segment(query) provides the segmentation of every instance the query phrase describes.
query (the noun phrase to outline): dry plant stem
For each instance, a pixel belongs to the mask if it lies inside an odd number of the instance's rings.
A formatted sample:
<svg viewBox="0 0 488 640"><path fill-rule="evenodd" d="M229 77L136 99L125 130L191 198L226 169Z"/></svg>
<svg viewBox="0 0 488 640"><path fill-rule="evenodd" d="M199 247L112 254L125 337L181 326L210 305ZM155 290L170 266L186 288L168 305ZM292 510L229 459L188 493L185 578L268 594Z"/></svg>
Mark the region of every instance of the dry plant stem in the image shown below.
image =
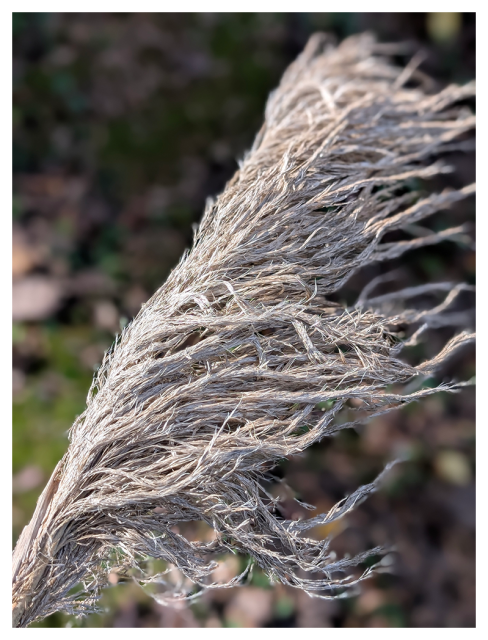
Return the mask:
<svg viewBox="0 0 488 640"><path fill-rule="evenodd" d="M12 579L15 583L19 569L30 552L38 537L42 536L42 532L43 524L47 518L52 502L52 500L59 484L58 473L60 467L60 463L58 463L49 481L38 500L34 514L28 526L25 527L18 541L14 551L12 562ZM13 627L17 626L26 608L28 608L30 599L28 595L18 605L13 607ZM42 576L42 571L36 570L31 573L30 578L29 591L33 592L38 588L39 582ZM42 566L42 559L38 559L39 564Z"/></svg>
<svg viewBox="0 0 488 640"><path fill-rule="evenodd" d="M402 345L397 329L414 324L409 344L414 344L429 327L464 324L463 314L444 313L465 287L442 282L371 299L377 280L365 289L354 308L346 309L326 299L359 269L371 263L399 257L407 250L462 236L464 228L456 227L437 234L418 227L421 220L474 192L473 185L427 196L404 187L449 170L431 159L442 151L464 147L457 139L475 126L472 114L454 103L474 95L474 85L450 86L433 96L403 85L414 72L414 64L404 73L379 56L385 49L367 35L351 38L335 48L318 34L287 72L267 103L264 125L233 179L215 202L209 202L191 249L108 352L88 394L86 411L71 428L69 447L38 504L32 523L23 533L14 554L13 625L22 627L57 610L81 614L91 611L110 570L142 569L148 556L176 566L184 579L203 588L237 585L241 576L222 586L212 581L216 554L231 550L246 554L273 579L326 599L347 592L373 569L355 577L350 571L378 548L351 558L335 559L327 541L306 537L307 530L339 518L378 486L376 482L363 486L328 512L303 521L285 520L263 484L264 475L280 460L300 453L323 437L442 389L455 390L460 384L400 391L413 377L430 376L455 350L475 337L465 331L455 336L437 356L414 367L398 358ZM192 542L174 530L176 523L204 520L215 532L213 541ZM418 295L445 293L447 297L428 312L404 307ZM385 233L408 227L416 233L412 241L382 242ZM358 417L344 425L335 421L336 414L352 400ZM167 594L186 598L191 590L184 586ZM139 581L166 583L162 575L144 578ZM84 592L69 594L82 581Z"/></svg>

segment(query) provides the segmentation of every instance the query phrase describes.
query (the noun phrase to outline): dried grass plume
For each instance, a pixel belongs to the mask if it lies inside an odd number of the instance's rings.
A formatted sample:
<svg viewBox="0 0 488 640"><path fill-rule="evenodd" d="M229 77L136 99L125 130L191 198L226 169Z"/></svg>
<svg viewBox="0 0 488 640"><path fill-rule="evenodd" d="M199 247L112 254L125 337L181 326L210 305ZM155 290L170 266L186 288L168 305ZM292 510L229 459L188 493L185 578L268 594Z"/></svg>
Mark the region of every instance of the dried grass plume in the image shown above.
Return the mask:
<svg viewBox="0 0 488 640"><path fill-rule="evenodd" d="M58 610L80 614L92 611L110 570L143 569L147 557L163 560L201 588L221 586L211 581L217 554L231 550L246 554L274 580L325 598L343 593L372 571L368 568L359 579L350 573L368 554L335 560L328 543L307 537L309 528L338 519L378 485L373 483L357 490L326 514L300 521L284 520L262 480L279 460L301 453L312 444L349 425L335 422L336 414L354 398L358 422L438 391L427 387L408 394L388 390L415 377L431 375L457 347L473 340L473 334L459 332L435 358L412 367L399 358L401 349L420 340L426 328L447 325L453 316L444 312L466 286L441 283L372 298L374 280L351 309L327 300L361 267L398 257L408 250L456 237L464 231L461 226L396 242L382 241L386 233L418 222L475 192L473 185L426 196L405 187L414 178L426 179L449 170L434 158L441 152L463 147L464 134L474 128L474 116L458 102L474 96L474 84L450 86L432 95L406 85L416 74L413 66L401 71L382 57L389 50L368 35L350 38L334 48L323 35L315 35L268 100L264 123L240 168L215 202L209 202L191 249L108 352L88 394L87 407L71 428L69 447L40 498L32 521L23 531L13 555L13 626L23 627ZM194 542L173 531L176 523L204 520L216 533L213 541ZM406 308L406 302L427 291L446 292L447 297L429 312ZM409 324L416 330L408 341L401 341L397 330ZM82 582L84 591L71 591Z"/></svg>

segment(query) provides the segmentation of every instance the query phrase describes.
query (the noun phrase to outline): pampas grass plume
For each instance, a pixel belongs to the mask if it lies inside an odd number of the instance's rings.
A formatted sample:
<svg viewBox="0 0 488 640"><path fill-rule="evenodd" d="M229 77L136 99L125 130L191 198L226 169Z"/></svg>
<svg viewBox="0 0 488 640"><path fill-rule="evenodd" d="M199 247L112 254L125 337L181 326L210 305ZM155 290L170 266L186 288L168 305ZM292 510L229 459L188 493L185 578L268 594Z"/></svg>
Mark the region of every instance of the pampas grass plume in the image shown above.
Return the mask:
<svg viewBox="0 0 488 640"><path fill-rule="evenodd" d="M335 558L327 541L306 537L309 529L339 519L378 486L380 479L355 491L327 513L299 521L285 519L279 512L279 501L267 492L264 480L278 461L298 454L328 435L436 392L459 388L459 383L399 392L413 378L432 375L457 348L473 340L473 334L461 331L433 358L413 367L400 358L401 349L421 341L427 329L451 324L453 315L445 312L467 285L447 283L428 284L374 297L375 280L365 289L354 306L346 308L329 300L356 272L369 264L398 258L408 250L460 237L464 227L422 233L410 240L386 241L385 234L420 222L475 192L473 185L428 195L404 187L450 170L435 158L441 152L462 148L475 120L467 108L455 105L475 94L473 82L428 95L415 82L414 64L401 71L382 56L389 50L367 34L347 39L336 47L320 34L312 37L302 55L289 67L267 104L264 124L233 178L216 201L209 201L191 249L108 352L87 396L87 408L71 427L69 447L40 498L32 520L19 539L13 557L13 626L23 627L58 610L80 615L93 611L111 570L136 577L142 585L166 579L147 574L147 558L161 559L199 589L236 586L243 576L222 585L212 579L218 554L230 551L244 554L273 580L327 599L346 594L375 570L370 566L358 577L353 570L379 548L351 558ZM215 532L212 541L190 541L173 529L177 523L203 520ZM426 292L445 296L432 310L416 310L413 300ZM335 416L352 401L358 418L345 424ZM194 590L167 588L158 598L192 597ZM404 327L412 327L408 341L398 337Z"/></svg>

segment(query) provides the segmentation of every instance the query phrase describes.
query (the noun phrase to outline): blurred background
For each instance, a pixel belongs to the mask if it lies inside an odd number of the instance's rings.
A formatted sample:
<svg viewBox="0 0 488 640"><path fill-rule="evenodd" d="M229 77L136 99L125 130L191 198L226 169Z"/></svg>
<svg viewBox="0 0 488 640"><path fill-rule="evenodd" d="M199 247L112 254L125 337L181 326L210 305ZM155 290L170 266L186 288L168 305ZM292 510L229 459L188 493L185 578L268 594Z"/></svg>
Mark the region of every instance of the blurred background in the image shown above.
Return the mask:
<svg viewBox="0 0 488 640"><path fill-rule="evenodd" d="M341 38L371 29L382 42L408 42L408 51L395 61L404 65L419 48L428 55L421 69L433 78L432 88L469 81L475 77L475 14L445 13L371 14L341 13L301 14L16 14L13 22L13 544L32 514L38 495L67 447L67 429L83 410L92 375L115 336L164 280L192 239L192 225L199 221L206 198L221 191L261 125L266 98L313 31L325 30ZM348 430L310 449L305 456L286 463L287 483L321 512L374 476L400 451L410 458L391 473L385 487L332 529L313 532L319 536L338 534L333 547L340 553L355 553L383 542L397 545L395 569L365 582L358 598L323 602L282 586L272 586L258 570L244 587L210 592L193 604L171 609L157 604L135 584L117 584L117 575L101 600L108 613L79 621L57 613L36 626L129 627L467 627L475 626L475 423L474 390L469 387L456 395L439 394L424 402L375 419L356 431ZM355 277L336 298L350 304L369 278L393 267L399 270L393 287L442 280L474 282L475 258L467 243L446 243L413 252L397 264L372 267ZM457 170L425 187L431 189L466 184L474 179L474 154L450 153L447 161ZM474 349L458 353L431 384L447 379L468 379L474 375ZM474 220L474 200L468 200L428 222L437 229ZM442 346L455 330L437 330L413 356L423 358ZM219 579L229 579L238 572L246 558L224 557ZM462 298L461 310L472 308L474 299Z"/></svg>

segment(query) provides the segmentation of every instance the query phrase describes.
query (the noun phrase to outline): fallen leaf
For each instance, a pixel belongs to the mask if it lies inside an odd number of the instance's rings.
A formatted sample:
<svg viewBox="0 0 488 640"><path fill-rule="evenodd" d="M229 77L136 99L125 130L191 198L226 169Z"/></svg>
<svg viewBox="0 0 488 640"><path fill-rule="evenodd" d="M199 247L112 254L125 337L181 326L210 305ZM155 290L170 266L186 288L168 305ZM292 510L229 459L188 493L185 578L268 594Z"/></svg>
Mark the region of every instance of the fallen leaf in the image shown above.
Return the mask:
<svg viewBox="0 0 488 640"><path fill-rule="evenodd" d="M13 320L18 322L27 321L36 321L43 320L51 316L59 307L62 297L62 288L59 282L55 279L43 276L30 276L13 283L12 294L12 310Z"/></svg>

